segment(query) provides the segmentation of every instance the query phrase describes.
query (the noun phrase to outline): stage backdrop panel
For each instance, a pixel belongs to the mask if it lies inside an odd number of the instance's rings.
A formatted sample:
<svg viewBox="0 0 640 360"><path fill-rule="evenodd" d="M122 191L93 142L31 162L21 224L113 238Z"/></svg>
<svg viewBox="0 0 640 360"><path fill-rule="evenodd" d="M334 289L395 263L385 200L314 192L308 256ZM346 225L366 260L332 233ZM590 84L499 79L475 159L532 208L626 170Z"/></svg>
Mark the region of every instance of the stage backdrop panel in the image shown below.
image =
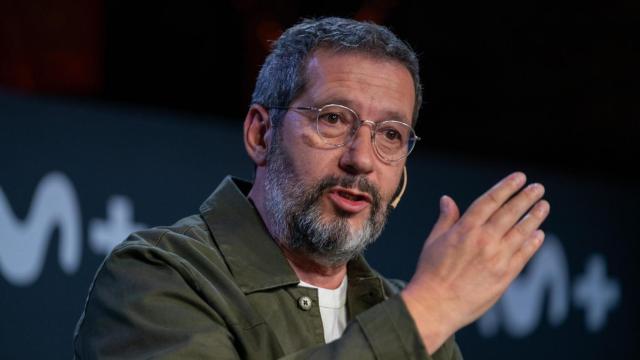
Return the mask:
<svg viewBox="0 0 640 360"><path fill-rule="evenodd" d="M95 271L109 250L135 229L168 224L197 211L198 207L227 173L250 179L254 168L244 151L241 131L242 119L200 119L182 115L12 96L0 93L0 314L0 357L4 359L53 358L68 359L72 353L72 334ZM575 176L569 173L552 173L523 164L489 161L478 163L418 149L408 162L409 187L398 209L392 214L383 236L367 251L368 260L385 275L409 280L425 238L438 215L438 196L449 193L463 209L479 194L512 170L525 170L533 181L545 183L553 212L544 227L548 237L543 247L499 303L481 319L462 330L457 337L467 358L518 359L605 358L633 358L637 354L638 320L635 257L638 253L637 206L640 196L638 184L616 180Z"/></svg>

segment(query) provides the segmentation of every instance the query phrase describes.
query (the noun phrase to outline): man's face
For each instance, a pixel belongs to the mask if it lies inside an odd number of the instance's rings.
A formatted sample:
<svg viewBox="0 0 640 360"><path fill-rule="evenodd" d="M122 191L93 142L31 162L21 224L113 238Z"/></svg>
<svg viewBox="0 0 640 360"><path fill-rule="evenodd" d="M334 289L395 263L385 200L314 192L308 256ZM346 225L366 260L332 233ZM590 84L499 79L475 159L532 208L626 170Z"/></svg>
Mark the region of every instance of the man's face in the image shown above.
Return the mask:
<svg viewBox="0 0 640 360"><path fill-rule="evenodd" d="M404 161L387 162L379 158L372 147L370 126L363 125L354 136L352 141L341 147L328 146L317 133L315 125L315 112L289 110L273 137L267 161L266 182L267 208L277 237L281 243L291 249L304 251L321 265L340 265L359 253L380 234L385 222L388 205L399 184ZM340 104L355 110L362 119L377 122L392 119L411 123L415 97L413 80L408 70L400 63L377 59L358 54L340 54L319 50L310 58L307 68L307 85L303 94L292 103L291 107L320 107L327 104Z"/></svg>

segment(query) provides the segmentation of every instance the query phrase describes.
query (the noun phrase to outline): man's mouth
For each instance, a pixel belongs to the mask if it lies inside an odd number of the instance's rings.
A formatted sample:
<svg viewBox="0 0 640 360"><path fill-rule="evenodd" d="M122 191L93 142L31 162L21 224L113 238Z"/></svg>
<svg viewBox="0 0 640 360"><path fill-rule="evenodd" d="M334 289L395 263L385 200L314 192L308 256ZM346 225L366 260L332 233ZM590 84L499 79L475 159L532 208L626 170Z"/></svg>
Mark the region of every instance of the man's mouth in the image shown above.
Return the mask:
<svg viewBox="0 0 640 360"><path fill-rule="evenodd" d="M372 200L371 196L369 194L350 189L339 187L335 187L327 194L335 207L336 206L339 210L349 213L357 213L365 209L371 204Z"/></svg>

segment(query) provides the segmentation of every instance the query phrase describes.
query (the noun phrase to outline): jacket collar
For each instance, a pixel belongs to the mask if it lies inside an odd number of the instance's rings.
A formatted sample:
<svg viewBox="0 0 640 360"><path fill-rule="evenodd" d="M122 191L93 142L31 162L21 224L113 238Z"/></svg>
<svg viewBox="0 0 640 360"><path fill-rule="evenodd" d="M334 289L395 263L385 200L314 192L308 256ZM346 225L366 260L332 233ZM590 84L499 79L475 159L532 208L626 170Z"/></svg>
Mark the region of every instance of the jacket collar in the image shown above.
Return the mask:
<svg viewBox="0 0 640 360"><path fill-rule="evenodd" d="M217 245L238 285L245 293L249 293L287 285L297 284L299 280L279 248L269 234L257 211L246 197L251 187L251 183L227 176L209 198L200 206L200 212L210 230Z"/></svg>
<svg viewBox="0 0 640 360"><path fill-rule="evenodd" d="M251 183L235 178L227 176L213 193L200 207L200 212L213 236L214 240L218 247L238 285L246 294L250 293L290 285L298 285L299 279L287 261L282 252L268 232L256 209L246 196L251 188ZM385 296L383 288L381 278L371 269L362 256L359 256L348 264L349 287L361 283L375 284L375 288L380 289L374 302Z"/></svg>

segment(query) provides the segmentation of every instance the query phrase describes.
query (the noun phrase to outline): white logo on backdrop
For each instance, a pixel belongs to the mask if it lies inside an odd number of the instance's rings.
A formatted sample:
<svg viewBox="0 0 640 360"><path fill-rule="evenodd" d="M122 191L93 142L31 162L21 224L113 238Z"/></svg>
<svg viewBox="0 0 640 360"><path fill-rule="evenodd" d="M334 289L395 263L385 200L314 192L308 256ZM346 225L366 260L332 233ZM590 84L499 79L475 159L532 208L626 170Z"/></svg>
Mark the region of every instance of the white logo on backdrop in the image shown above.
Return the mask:
<svg viewBox="0 0 640 360"><path fill-rule="evenodd" d="M58 262L63 271L68 274L74 274L78 269L81 261L83 244L82 237L82 219L76 191L67 176L59 172L52 172L43 177L37 187L28 213L23 221L16 217L4 192L0 189L0 272L9 283L16 286L27 286L33 284L41 274L54 230L59 229L58 252ZM97 254L107 254L116 245L127 237L131 232L144 228L144 224L133 223L133 204L126 196L114 195L107 200L107 219L92 219L89 223L89 246Z"/></svg>
<svg viewBox="0 0 640 360"><path fill-rule="evenodd" d="M608 312L617 306L620 300L621 287L618 281L607 277L605 256L595 253L588 258L585 271L577 277L572 287L569 276L568 262L562 244L556 236L549 234L542 247L525 270L512 284L499 302L476 323L479 333L486 337L496 336L502 326L507 335L514 337L524 337L534 332L544 318L544 305L546 304L546 321L553 326L558 326L566 321L571 303L585 313L585 326L588 331L594 332L602 330L606 324ZM41 274L54 229L59 229L58 254L58 263L65 273L72 274L78 270L81 261L83 244L81 232L82 220L76 192L70 180L61 172L52 172L43 177L36 189L30 209L23 222L16 217L6 196L0 187L0 272L9 283L15 286L27 286L33 284ZM130 199L121 195L112 195L106 202L106 219L92 219L88 222L89 248L97 254L106 254L132 232L144 228L144 224L135 223L133 219L134 206Z"/></svg>
<svg viewBox="0 0 640 360"><path fill-rule="evenodd" d="M30 209L24 221L17 218L13 213L8 200L0 187L0 269L5 278L15 286L27 286L34 282L41 273L52 232L57 228L59 229L58 260L61 267L65 273L70 274L78 269L81 258L81 227L79 206L76 194L72 184L63 173L53 172L45 176L37 186Z"/></svg>
<svg viewBox="0 0 640 360"><path fill-rule="evenodd" d="M498 303L476 322L480 334L485 337L491 337L497 335L501 324L507 334L513 337L523 337L532 334L542 322L545 302L547 306L547 322L553 326L560 326L568 316L572 295L574 307L584 309L587 330L594 332L601 330L606 323L607 313L618 305L620 297L620 286L617 280L607 278L604 256L597 254L591 256L584 274L578 276L571 294L568 264L561 242L555 235L548 234L543 246L533 258L526 269L510 286Z"/></svg>
<svg viewBox="0 0 640 360"><path fill-rule="evenodd" d="M114 195L109 198L107 202L107 219L92 219L89 223L89 244L92 250L98 254L107 254L119 243L123 240L131 233L147 227L143 224L133 222L133 203L127 197L119 195Z"/></svg>

